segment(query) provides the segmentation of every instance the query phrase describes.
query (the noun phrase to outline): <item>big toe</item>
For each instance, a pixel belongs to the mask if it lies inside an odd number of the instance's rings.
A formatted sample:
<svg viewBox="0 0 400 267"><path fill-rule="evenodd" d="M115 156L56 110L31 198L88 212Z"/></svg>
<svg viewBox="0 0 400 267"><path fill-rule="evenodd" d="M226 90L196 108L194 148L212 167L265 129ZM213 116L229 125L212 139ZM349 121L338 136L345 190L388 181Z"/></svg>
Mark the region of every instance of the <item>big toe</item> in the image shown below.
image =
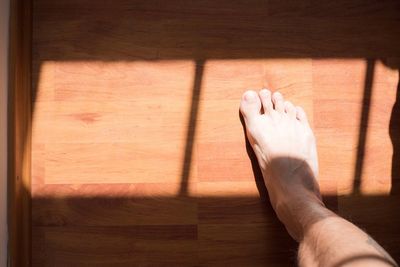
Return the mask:
<svg viewBox="0 0 400 267"><path fill-rule="evenodd" d="M260 99L258 95L255 91L249 90L244 93L241 100L240 106L240 110L243 116L247 119L251 119L251 118L260 114L261 107L261 103Z"/></svg>

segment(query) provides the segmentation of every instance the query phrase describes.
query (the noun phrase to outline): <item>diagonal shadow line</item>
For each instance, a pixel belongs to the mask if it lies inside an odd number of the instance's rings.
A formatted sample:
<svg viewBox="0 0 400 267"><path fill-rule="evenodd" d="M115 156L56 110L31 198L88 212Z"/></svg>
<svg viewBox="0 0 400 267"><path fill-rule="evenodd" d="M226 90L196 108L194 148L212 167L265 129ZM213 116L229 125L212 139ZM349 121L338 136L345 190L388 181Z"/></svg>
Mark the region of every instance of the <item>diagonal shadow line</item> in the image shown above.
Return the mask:
<svg viewBox="0 0 400 267"><path fill-rule="evenodd" d="M358 143L357 150L357 156L354 175L353 186L353 194L359 194L360 190L363 166L365 153L365 149L367 134L369 117L371 101L373 80L375 65L375 59L367 59L366 62L367 65L365 78L363 98L362 105L360 122L359 127Z"/></svg>
<svg viewBox="0 0 400 267"><path fill-rule="evenodd" d="M184 159L182 167L181 176L181 183L179 193L179 195L188 195L188 185L191 169L191 164L196 130L200 96L202 80L204 68L204 60L195 60L195 70L190 111L187 130L185 150L184 155Z"/></svg>
<svg viewBox="0 0 400 267"><path fill-rule="evenodd" d="M399 164L400 160L400 67L398 70L399 79L397 87L396 95L396 99L394 104L392 110L389 127L389 135L391 139L393 147L391 176L392 182L391 190L390 195L398 195L400 192L400 168Z"/></svg>

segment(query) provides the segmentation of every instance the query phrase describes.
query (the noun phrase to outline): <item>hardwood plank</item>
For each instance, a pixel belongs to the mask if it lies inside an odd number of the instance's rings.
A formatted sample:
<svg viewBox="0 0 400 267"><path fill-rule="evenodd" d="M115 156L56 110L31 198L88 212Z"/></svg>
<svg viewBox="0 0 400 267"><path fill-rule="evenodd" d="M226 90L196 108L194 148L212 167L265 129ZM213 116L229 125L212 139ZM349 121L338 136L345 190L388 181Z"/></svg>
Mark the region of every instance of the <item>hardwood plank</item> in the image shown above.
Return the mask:
<svg viewBox="0 0 400 267"><path fill-rule="evenodd" d="M179 183L181 179L183 153L184 145L166 141L158 143L147 142L131 143L101 143L79 144L46 144L45 169L45 184L58 184L73 183L77 184L116 183ZM153 165L157 162L157 168Z"/></svg>
<svg viewBox="0 0 400 267"><path fill-rule="evenodd" d="M200 224L198 232L200 257L200 266L221 266L226 264L236 266L250 265L253 266L262 266L266 261L271 266L293 266L296 261L296 254L297 244L286 235L284 233L281 225L276 221L271 225L270 223L267 228L264 223L256 224L257 223L245 224L238 223L230 224ZM269 240L269 242L259 242L262 240Z"/></svg>
<svg viewBox="0 0 400 267"><path fill-rule="evenodd" d="M181 4L176 1L161 2L154 0L142 5L136 1L120 1L116 4L111 5L104 2L99 3L94 12L90 1L75 1L68 4L42 0L35 2L35 31L34 38L35 44L43 48L43 52L37 54L43 60L102 60L109 61L146 59L151 60L158 59L273 58L312 57L385 57L399 55L399 22L395 13L399 11L399 4L393 0L383 5L372 1L366 4L362 1L356 0L346 4L332 4L326 1L309 1L304 5L294 4L294 8L289 8L289 14L279 11L279 6L292 6L293 0L288 4L281 4L277 1L262 2L258 0L246 1L238 1L235 5L227 1ZM232 17L239 23L232 23ZM62 10L63 16L58 14ZM117 18L112 14L118 14Z"/></svg>
<svg viewBox="0 0 400 267"><path fill-rule="evenodd" d="M46 266L124 266L128 265L143 266L158 266L166 264L173 266L193 266L197 261L195 236L197 235L196 226L187 225L189 226L179 226L135 227L113 228L108 227L102 228L66 228L52 227L38 228L44 232L46 251L50 251L45 260ZM84 253L85 257L80 256Z"/></svg>
<svg viewBox="0 0 400 267"><path fill-rule="evenodd" d="M63 185L46 185L34 188L32 207L32 225L37 226L118 226L143 225L172 225L197 224L197 203L195 199L187 196L174 196L179 189L179 187L172 184L149 184L129 184Z"/></svg>

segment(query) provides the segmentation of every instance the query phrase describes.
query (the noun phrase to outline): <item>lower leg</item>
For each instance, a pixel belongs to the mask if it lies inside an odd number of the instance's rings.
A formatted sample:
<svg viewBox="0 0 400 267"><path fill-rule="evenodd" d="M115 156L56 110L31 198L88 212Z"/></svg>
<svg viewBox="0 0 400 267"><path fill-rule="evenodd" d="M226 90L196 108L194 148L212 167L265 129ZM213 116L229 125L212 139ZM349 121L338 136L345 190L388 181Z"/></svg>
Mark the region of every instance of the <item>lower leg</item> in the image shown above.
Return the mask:
<svg viewBox="0 0 400 267"><path fill-rule="evenodd" d="M330 216L325 219L317 222L309 227L300 243L298 256L299 266L333 266L337 267L348 266L358 266L362 267L377 266L397 266L395 262L385 250L369 236L364 232L354 225L346 220L338 216Z"/></svg>

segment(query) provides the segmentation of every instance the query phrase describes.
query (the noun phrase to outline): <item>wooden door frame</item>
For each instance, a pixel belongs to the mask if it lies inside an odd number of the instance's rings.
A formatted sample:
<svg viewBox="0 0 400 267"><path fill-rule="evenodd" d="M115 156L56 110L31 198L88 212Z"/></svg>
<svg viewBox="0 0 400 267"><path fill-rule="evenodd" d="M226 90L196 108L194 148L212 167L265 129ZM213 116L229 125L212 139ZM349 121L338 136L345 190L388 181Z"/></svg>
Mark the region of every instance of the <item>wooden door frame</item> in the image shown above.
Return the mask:
<svg viewBox="0 0 400 267"><path fill-rule="evenodd" d="M10 0L9 54L8 107L8 209L8 266L31 266L31 186L31 121L32 109L31 100L32 90L31 86L32 15L32 0Z"/></svg>

